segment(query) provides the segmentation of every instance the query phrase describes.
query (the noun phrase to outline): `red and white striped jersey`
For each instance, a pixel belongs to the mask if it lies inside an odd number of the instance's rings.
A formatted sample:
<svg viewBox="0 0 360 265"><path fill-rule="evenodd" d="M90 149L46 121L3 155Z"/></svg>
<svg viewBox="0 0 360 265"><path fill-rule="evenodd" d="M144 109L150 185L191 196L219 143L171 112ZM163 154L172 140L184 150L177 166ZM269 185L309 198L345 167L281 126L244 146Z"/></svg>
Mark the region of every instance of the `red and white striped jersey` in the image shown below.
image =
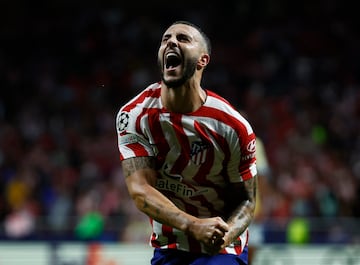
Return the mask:
<svg viewBox="0 0 360 265"><path fill-rule="evenodd" d="M207 96L205 103L196 111L184 114L168 112L163 106L160 97L161 83L153 83L122 107L117 115L116 122L120 160L140 156L152 156L156 158L158 174L156 188L169 198L176 206L190 214L200 217L226 216L225 207L226 187L232 183L241 182L249 179L257 175L255 152L255 135L250 125L229 102L213 92L206 90ZM176 229L151 220L153 231L150 241L153 247L162 248L174 248L194 252L205 252L203 246L194 239ZM226 248L225 253L240 254L248 241L248 231L246 230L233 245Z"/></svg>

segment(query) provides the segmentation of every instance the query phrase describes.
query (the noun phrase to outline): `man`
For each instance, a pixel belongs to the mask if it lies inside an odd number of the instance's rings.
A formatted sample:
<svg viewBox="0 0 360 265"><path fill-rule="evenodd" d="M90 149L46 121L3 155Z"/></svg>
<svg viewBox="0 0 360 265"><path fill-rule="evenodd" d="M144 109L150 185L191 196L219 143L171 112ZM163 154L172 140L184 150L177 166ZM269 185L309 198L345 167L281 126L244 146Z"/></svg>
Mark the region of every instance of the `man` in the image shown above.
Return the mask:
<svg viewBox="0 0 360 265"><path fill-rule="evenodd" d="M255 135L249 123L223 98L209 90L205 90L200 86L203 72L210 60L210 43L206 35L197 26L185 21L177 21L170 26L163 35L158 52L158 61L161 72L161 82L152 84L123 106L118 113L116 123L120 156L128 190L138 209L150 217L153 230L150 241L154 249L154 255L151 261L151 265L164 264L198 265L203 264L247 264L248 227L254 215L256 190Z"/></svg>

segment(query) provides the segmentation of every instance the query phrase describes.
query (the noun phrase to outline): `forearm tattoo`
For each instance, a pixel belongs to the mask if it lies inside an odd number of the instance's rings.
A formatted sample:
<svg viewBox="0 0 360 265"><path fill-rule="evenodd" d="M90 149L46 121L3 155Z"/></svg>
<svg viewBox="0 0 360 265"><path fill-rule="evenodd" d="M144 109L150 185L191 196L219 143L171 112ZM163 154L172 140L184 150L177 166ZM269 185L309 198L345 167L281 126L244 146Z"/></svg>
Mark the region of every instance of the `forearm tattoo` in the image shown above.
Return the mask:
<svg viewBox="0 0 360 265"><path fill-rule="evenodd" d="M127 177L129 176L137 170L149 168L154 168L154 159L150 157L137 157L133 158L130 158L122 161L122 166L125 177Z"/></svg>
<svg viewBox="0 0 360 265"><path fill-rule="evenodd" d="M249 200L250 201L254 203L255 203L256 199L257 187L257 175L249 180L244 182L245 191L247 192Z"/></svg>
<svg viewBox="0 0 360 265"><path fill-rule="evenodd" d="M244 199L235 211L234 211L229 219L230 222L234 224L234 229L232 232L232 238L234 239L244 231L248 227L252 220L254 215L255 205L256 201L257 183L257 175L255 177L244 182L243 183L243 187L241 192L245 193Z"/></svg>
<svg viewBox="0 0 360 265"><path fill-rule="evenodd" d="M159 193L154 193L150 194L145 194L150 196L135 196L135 202L139 210L147 214L147 215L161 223L179 228L183 225L184 221L180 217L179 209L178 209L165 197ZM155 169L155 159L151 157L137 157L124 160L122 162L123 171L126 178L133 174L135 171L145 169Z"/></svg>

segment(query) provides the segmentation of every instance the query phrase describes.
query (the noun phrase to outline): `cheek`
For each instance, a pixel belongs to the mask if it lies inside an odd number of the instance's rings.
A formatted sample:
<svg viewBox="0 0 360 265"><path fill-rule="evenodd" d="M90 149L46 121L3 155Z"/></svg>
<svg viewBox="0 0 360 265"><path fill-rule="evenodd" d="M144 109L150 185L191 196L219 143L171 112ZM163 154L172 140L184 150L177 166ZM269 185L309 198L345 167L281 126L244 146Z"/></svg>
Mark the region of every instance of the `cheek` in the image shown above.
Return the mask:
<svg viewBox="0 0 360 265"><path fill-rule="evenodd" d="M158 56L158 60L161 61L163 60L164 48L163 46L159 46L161 47L159 48L157 56Z"/></svg>

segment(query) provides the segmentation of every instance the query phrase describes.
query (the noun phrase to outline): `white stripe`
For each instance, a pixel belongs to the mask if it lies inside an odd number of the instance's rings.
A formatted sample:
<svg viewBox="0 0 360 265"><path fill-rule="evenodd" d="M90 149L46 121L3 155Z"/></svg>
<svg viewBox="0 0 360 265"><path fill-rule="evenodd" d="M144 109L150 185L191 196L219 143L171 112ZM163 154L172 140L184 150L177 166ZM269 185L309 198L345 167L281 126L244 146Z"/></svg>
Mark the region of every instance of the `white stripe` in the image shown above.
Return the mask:
<svg viewBox="0 0 360 265"><path fill-rule="evenodd" d="M162 234L162 224L154 220L153 221L153 232L158 235L161 234Z"/></svg>
<svg viewBox="0 0 360 265"><path fill-rule="evenodd" d="M252 176L256 176L257 175L257 171L256 164L252 164L250 167L250 171Z"/></svg>
<svg viewBox="0 0 360 265"><path fill-rule="evenodd" d="M120 152L124 158L124 159L132 157L136 156L134 155L136 154L132 151L133 150L129 148L124 145L119 145L119 148Z"/></svg>
<svg viewBox="0 0 360 265"><path fill-rule="evenodd" d="M236 252L234 248L235 247L226 247L225 249L228 255L229 254L236 254Z"/></svg>

